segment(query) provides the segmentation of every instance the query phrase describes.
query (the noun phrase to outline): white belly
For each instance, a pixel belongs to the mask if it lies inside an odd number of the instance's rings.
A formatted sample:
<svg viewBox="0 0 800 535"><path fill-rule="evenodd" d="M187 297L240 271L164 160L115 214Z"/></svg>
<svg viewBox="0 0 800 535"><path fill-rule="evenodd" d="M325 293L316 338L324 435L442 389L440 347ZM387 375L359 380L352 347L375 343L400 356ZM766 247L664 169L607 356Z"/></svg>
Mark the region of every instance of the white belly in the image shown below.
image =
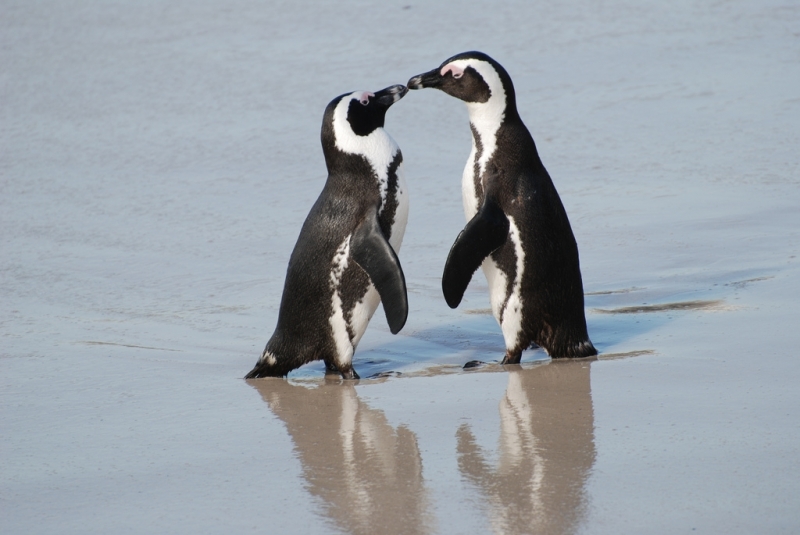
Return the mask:
<svg viewBox="0 0 800 535"><path fill-rule="evenodd" d="M389 241L393 248L396 254L398 254L402 243L408 219L409 207L409 197L404 172L403 164L401 162L396 171L398 183L397 198L398 204L393 224L391 237Z"/></svg>
<svg viewBox="0 0 800 535"><path fill-rule="evenodd" d="M471 220L477 212L479 205L479 201L475 187L474 174L474 163L477 150L473 143L473 147L462 175L462 201L465 214L467 221Z"/></svg>
<svg viewBox="0 0 800 535"><path fill-rule="evenodd" d="M333 297L334 313L330 321L333 327L339 361L342 365L351 362L353 354L380 302L380 297L374 285L370 284L365 296L355 305L350 321L350 327L354 335L351 340L347 331L347 325L341 305L341 300L336 290ZM399 253L408 220L409 204L409 198L402 163L398 167L396 172L398 181L397 198L397 206L389 242L397 255ZM349 237L347 250L349 255Z"/></svg>

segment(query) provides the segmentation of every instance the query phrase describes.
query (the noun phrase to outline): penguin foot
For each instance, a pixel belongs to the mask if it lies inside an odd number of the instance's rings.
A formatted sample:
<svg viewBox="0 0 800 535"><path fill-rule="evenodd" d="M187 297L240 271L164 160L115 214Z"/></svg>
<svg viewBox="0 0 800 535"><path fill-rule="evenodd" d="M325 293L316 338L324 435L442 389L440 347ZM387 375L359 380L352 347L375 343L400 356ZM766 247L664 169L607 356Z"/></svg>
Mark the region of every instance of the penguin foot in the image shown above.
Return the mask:
<svg viewBox="0 0 800 535"><path fill-rule="evenodd" d="M506 354L501 362L502 365L509 364L520 364L522 351L516 352L507 351Z"/></svg>
<svg viewBox="0 0 800 535"><path fill-rule="evenodd" d="M346 370L341 370L340 372L343 379L348 380L356 380L360 379L360 377L352 367L351 367Z"/></svg>
<svg viewBox="0 0 800 535"><path fill-rule="evenodd" d="M332 379L341 376L342 379L349 380L357 380L361 378L351 366L341 370L335 363L325 361L325 375L326 379Z"/></svg>
<svg viewBox="0 0 800 535"><path fill-rule="evenodd" d="M486 363L482 361L478 360L473 360L468 362L463 365L463 369L469 369L481 367L485 365Z"/></svg>

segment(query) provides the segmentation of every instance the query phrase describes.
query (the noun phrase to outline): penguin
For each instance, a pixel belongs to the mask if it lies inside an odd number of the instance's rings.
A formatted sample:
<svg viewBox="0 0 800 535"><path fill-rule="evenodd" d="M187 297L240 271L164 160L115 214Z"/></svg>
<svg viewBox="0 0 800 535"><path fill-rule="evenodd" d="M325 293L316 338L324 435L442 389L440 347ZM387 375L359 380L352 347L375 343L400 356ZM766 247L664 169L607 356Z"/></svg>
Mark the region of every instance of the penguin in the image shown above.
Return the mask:
<svg viewBox="0 0 800 535"><path fill-rule="evenodd" d="M328 372L341 374L344 379L359 379L352 365L353 354L381 300L391 332L396 335L403 327L408 315L407 290L403 271L397 256L403 237L408 217L408 194L402 168L402 154L397 144L384 129L385 115L390 106L407 94L406 86L394 85L376 92L358 91L338 96L329 103L324 113L321 132L321 141L328 174L325 186L304 222L288 265L277 325L257 363L245 378L280 377L311 361L324 360Z"/></svg>
<svg viewBox="0 0 800 535"><path fill-rule="evenodd" d="M412 77L407 84L409 89L436 88L465 102L468 110L473 143L462 177L462 201L468 222L451 247L443 272L442 287L446 302L452 309L458 306L475 271L481 266L488 282L492 312L503 333L506 349L502 364L519 364L523 349L539 345L553 358L582 358L598 354L587 333L578 249L566 212L553 183L538 154L533 138L518 114L513 83L507 71L496 61L484 53L472 51L453 56L431 71Z"/></svg>

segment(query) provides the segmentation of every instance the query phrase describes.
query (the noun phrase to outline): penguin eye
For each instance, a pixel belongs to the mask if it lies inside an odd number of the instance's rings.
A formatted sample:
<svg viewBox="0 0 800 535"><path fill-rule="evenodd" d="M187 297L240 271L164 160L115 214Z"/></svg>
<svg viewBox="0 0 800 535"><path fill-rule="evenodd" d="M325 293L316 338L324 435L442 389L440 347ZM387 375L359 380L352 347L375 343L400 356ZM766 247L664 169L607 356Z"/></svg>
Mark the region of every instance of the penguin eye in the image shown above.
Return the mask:
<svg viewBox="0 0 800 535"><path fill-rule="evenodd" d="M459 79L463 76L463 72L453 72L453 78L455 79Z"/></svg>
<svg viewBox="0 0 800 535"><path fill-rule="evenodd" d="M363 106L367 106L369 103L369 99L370 98L367 97L363 98L359 101Z"/></svg>

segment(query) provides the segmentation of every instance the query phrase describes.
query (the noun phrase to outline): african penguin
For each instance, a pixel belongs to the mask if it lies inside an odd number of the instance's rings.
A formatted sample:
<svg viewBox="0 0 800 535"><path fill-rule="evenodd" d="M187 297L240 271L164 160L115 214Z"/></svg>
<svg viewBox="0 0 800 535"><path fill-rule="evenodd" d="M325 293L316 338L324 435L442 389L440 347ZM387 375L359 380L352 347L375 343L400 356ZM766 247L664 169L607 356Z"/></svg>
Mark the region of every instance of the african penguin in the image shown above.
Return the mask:
<svg viewBox="0 0 800 535"><path fill-rule="evenodd" d="M462 176L463 205L468 222L453 244L444 269L442 284L445 300L452 309L458 306L475 271L481 265L488 282L492 312L502 329L506 347L503 363L519 363L523 350L535 344L545 349L552 358L592 356L598 354L587 334L578 250L565 210L549 175L540 159L532 137L517 112L514 89L510 76L498 62L481 52L465 52L449 58L437 68L409 79L409 89L435 88L466 102L474 144Z"/></svg>
<svg viewBox="0 0 800 535"><path fill-rule="evenodd" d="M313 360L324 360L328 371L340 373L345 379L358 379L352 366L353 354L374 312L381 301L392 333L397 334L405 324L408 312L407 291L403 272L396 253L400 248L408 217L408 196L402 169L402 156L397 144L383 128L387 109L406 94L407 87L395 85L374 93L361 91L341 95L329 103L324 113L321 136L328 177L322 192L305 220L288 265L277 325L256 365L246 378L287 375L291 371Z"/></svg>

